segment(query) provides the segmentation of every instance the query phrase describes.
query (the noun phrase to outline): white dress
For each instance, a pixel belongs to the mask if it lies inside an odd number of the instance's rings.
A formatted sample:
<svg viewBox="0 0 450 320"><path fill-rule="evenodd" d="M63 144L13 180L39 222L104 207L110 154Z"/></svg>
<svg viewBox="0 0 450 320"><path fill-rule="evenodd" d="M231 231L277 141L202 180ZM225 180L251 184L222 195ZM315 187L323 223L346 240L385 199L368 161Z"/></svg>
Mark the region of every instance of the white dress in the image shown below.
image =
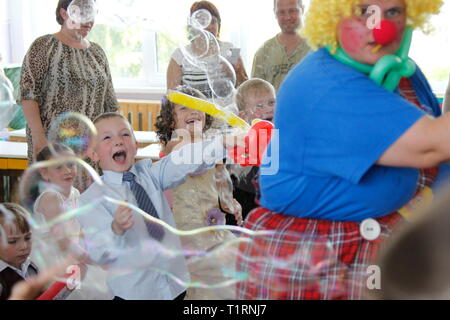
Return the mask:
<svg viewBox="0 0 450 320"><path fill-rule="evenodd" d="M187 176L185 183L172 190L174 218L177 228L181 230L191 230L218 224L225 224L225 218L223 213L219 212L218 193L215 184L214 174L216 169L211 169L200 175ZM212 286L230 279L225 275L234 270L236 248L229 247L217 251L211 256L192 262L200 254L195 254L187 260L192 283L198 282ZM237 239L229 230L214 230L191 236L184 236L180 237L183 249L187 252L198 251L208 252L227 241ZM189 287L187 291L186 300L207 300L234 299L234 286L226 286L213 289Z"/></svg>
<svg viewBox="0 0 450 320"><path fill-rule="evenodd" d="M106 284L106 271L95 265L89 265L85 275L81 282L80 288L74 290L67 296L66 300L111 300L113 297ZM44 269L57 264L63 259L65 255L59 247L55 237L47 227L39 227L33 239L33 250L32 254L40 270ZM67 198L58 191L49 189L40 194L34 205L34 211L33 215L36 222L42 226L46 221L45 215L38 210L43 196L49 193L53 193L58 196L60 206L64 212L77 208L80 193L77 189L72 187L71 193ZM81 226L79 222L76 218L71 218L58 224L59 230L63 236L70 238L73 242L78 244L83 248L83 238Z"/></svg>

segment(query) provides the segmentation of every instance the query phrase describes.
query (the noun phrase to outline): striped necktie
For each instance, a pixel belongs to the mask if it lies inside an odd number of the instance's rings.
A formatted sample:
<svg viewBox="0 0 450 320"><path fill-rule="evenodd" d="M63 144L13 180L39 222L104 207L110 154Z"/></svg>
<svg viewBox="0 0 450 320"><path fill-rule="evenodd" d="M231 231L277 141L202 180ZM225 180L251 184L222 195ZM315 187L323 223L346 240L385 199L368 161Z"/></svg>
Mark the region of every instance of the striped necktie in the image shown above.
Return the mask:
<svg viewBox="0 0 450 320"><path fill-rule="evenodd" d="M130 183L131 190L137 202L139 208L153 217L159 219L159 216L154 206L147 193L141 185L135 181L135 175L131 172L124 172L123 176L123 180ZM148 232L153 238L160 241L164 236L164 230L162 226L156 223L150 222L152 221L145 220L147 225Z"/></svg>

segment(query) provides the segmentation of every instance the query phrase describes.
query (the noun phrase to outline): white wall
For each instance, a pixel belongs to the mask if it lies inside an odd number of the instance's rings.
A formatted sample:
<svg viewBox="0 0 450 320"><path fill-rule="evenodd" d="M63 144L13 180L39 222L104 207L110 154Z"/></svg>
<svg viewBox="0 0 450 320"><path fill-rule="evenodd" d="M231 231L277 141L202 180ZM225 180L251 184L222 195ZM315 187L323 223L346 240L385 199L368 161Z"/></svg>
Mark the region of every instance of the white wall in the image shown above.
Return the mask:
<svg viewBox="0 0 450 320"><path fill-rule="evenodd" d="M0 55L1 53L3 59L3 63L9 63L10 59L10 45L8 41L9 39L8 32L9 28L8 9L8 4L7 0L0 0Z"/></svg>

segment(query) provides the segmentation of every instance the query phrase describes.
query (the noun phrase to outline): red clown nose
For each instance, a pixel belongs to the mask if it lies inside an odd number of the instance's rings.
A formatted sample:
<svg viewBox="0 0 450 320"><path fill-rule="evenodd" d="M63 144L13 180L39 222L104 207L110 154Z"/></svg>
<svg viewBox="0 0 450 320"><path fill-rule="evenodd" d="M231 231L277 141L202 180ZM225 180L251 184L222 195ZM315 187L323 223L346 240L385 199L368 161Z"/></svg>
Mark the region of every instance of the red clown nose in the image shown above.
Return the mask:
<svg viewBox="0 0 450 320"><path fill-rule="evenodd" d="M392 22L388 20L382 20L380 23L380 28L376 29L378 28L373 29L373 33L374 39L377 43L383 46L387 45L391 43L396 40L398 35L398 31L396 25Z"/></svg>

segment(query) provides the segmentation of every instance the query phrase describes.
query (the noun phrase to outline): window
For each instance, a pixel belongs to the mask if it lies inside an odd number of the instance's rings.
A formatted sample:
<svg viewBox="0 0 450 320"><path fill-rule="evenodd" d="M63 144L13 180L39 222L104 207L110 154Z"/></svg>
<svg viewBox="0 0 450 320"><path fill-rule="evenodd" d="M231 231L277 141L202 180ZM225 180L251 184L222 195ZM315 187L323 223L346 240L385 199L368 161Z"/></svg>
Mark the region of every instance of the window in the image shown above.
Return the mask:
<svg viewBox="0 0 450 320"><path fill-rule="evenodd" d="M185 28L190 6L195 0L169 0L156 2L145 0L97 0L100 11L93 29L88 39L99 43L107 54L112 72L114 83L117 91L146 92L153 88L160 88L156 91L164 92L166 83L166 69L172 53L178 45L176 37ZM253 54L263 42L278 32L278 27L273 12L273 1L247 0L213 0L214 4L218 7L222 20L221 40L232 42L236 47L240 47L246 70L250 74ZM8 54L4 54L8 63L21 64L27 49L36 38L45 34L58 32L59 26L55 20L56 0L0 0L0 8L5 8L9 19L0 26L9 39L3 41L8 44ZM257 14L258 19L251 18ZM11 40L14 39L14 47Z"/></svg>
<svg viewBox="0 0 450 320"><path fill-rule="evenodd" d="M190 6L195 0L168 0L155 2L146 0L97 0L100 10L95 26L89 36L90 40L98 43L105 49L111 68L115 87L118 92L131 92L130 97L137 92L164 92L166 83L166 69L172 53L179 44L176 37L184 30ZM56 0L0 0L0 48L8 48L3 54L5 62L21 64L26 51L34 39L45 34L57 32L60 28L55 19ZM237 47L241 48L241 54L248 74L251 73L253 55L264 42L280 31L274 15L272 0L212 0L220 12L222 20L221 40L231 42ZM450 70L450 60L448 56L450 52L450 28L447 21L450 14L450 3L446 3L440 16L433 17L432 24L436 30L431 34L426 36L419 32L415 32L410 56L420 65L430 81L436 93L440 95L445 91ZM309 0L303 1L307 7Z"/></svg>
<svg viewBox="0 0 450 320"><path fill-rule="evenodd" d="M410 57L415 60L425 74L431 85L434 91L438 96L442 96L445 92L449 79L450 69L450 26L449 22L450 12L450 4L447 0L443 6L440 15L432 17L431 24L434 29L431 34L425 35L421 31L416 31L413 36L413 40L410 53Z"/></svg>
<svg viewBox="0 0 450 320"><path fill-rule="evenodd" d="M166 70L173 52L180 44L179 38L186 26L190 6L194 1L180 0L171 0L160 2L156 5L148 0L107 0L108 7L100 8L101 12L89 39L98 43L104 48L108 56L116 88L132 87L137 88L158 87L165 88L166 82ZM221 40L232 42L235 46L240 47L247 73L251 74L251 65L254 53L263 42L278 32L278 27L272 10L273 2L269 1L248 0L244 1L236 0L214 0L214 4L218 7L222 21ZM249 18L251 14L258 12L258 19L253 21ZM120 17L115 12L122 12Z"/></svg>

